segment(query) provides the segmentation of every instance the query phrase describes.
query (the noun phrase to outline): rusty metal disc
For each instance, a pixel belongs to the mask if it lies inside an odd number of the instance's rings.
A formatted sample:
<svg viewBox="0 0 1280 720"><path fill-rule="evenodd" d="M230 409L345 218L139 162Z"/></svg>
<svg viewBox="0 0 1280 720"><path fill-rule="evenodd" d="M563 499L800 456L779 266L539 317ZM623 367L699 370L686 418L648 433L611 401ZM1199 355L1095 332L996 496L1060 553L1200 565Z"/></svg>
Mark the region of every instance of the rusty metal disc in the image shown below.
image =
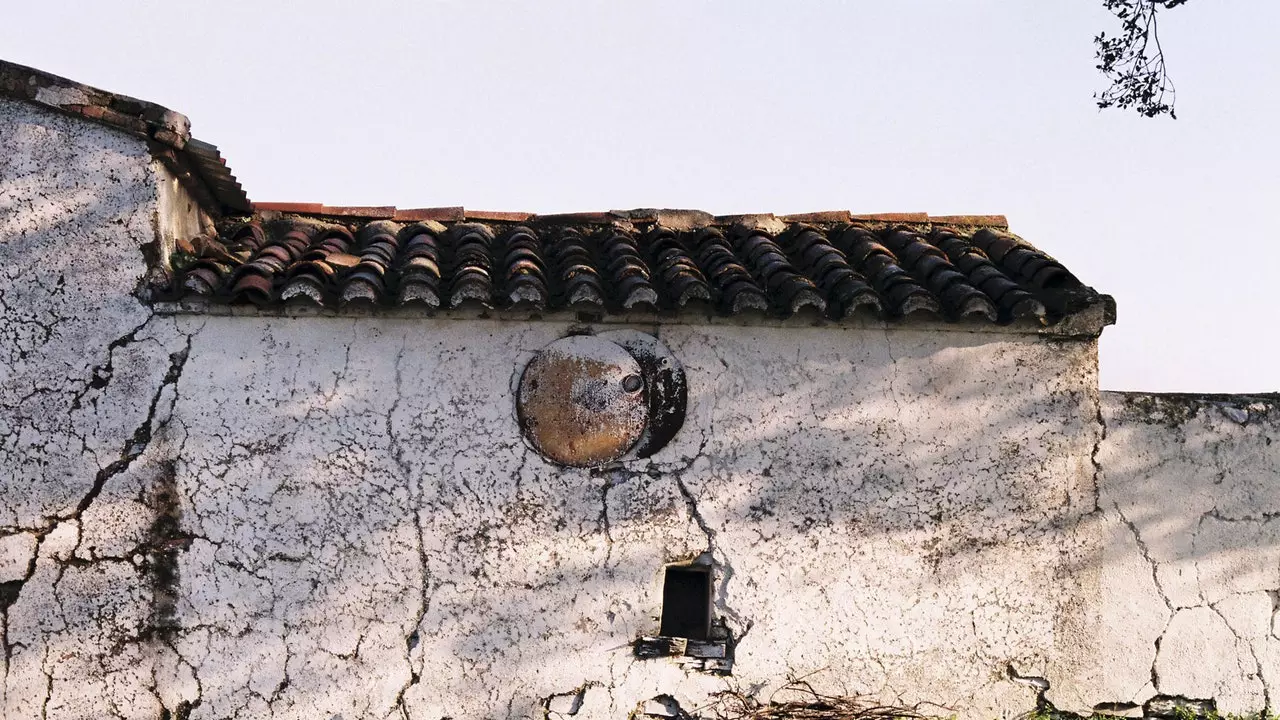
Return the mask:
<svg viewBox="0 0 1280 720"><path fill-rule="evenodd" d="M644 433L632 452L637 458L649 457L668 444L683 425L687 402L687 384L683 368L672 352L653 335L630 329L604 331L596 336L620 344L641 366L648 399L649 416Z"/></svg>
<svg viewBox="0 0 1280 720"><path fill-rule="evenodd" d="M545 457L561 464L579 467L597 466L622 457L637 443L644 433L649 417L649 406L642 368L635 358L619 344L595 336L572 336L552 342L530 361L521 378L517 402L518 416L527 438Z"/></svg>

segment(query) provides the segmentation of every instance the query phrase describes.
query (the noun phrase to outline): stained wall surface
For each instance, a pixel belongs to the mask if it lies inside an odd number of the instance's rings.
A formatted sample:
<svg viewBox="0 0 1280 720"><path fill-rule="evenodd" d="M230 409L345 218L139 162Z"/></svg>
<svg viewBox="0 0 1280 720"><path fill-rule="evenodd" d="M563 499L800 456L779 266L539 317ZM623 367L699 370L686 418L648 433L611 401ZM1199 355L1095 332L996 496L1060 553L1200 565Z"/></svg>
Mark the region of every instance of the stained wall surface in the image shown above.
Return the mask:
<svg viewBox="0 0 1280 720"><path fill-rule="evenodd" d="M566 323L163 316L136 299L144 249L177 222L159 216L169 181L139 140L23 105L0 105L3 248L3 480L0 484L5 717L384 717L526 717L550 708L598 717L624 716L640 701L663 693L696 707L727 680L686 670L666 659L636 661L630 643L657 630L663 564L707 553L716 565L716 611L738 638L733 681L747 688L821 670L829 687L907 701L939 699L981 713L1027 706L1030 692L1004 678L1010 660L1031 672L1050 661L1072 604L1070 565L1086 562L1073 534L1077 518L1093 507L1094 345L987 333L668 326L659 332L690 373L689 416L684 430L659 455L608 471L568 471L548 464L526 447L515 420L511 386L533 352L570 330Z"/></svg>
<svg viewBox="0 0 1280 720"><path fill-rule="evenodd" d="M142 247L157 243L157 196L167 177L140 139L23 104L0 99L0 616L4 636L0 712L4 718L157 716L149 630L152 602L151 553L146 540L154 516L152 490L136 471L135 461L149 446L172 399L171 365L180 364L186 345L173 320L155 317L133 294L143 274Z"/></svg>
<svg viewBox="0 0 1280 720"><path fill-rule="evenodd" d="M1276 396L1171 396L1134 393L1102 393L1106 435L1098 457L1105 470L1099 501L1102 512L1112 520L1103 578L1103 637L1109 653L1127 668L1125 683L1114 683L1112 693L1140 703L1155 692L1213 699L1226 711L1245 712L1273 708L1280 679L1280 636L1275 620L1280 603L1280 425L1280 408Z"/></svg>
<svg viewBox="0 0 1280 720"><path fill-rule="evenodd" d="M652 457L603 470L568 470L546 463L521 438L512 397L520 371L536 351L577 328L568 323L410 318L163 315L136 298L145 256L199 219L172 216L190 205L141 141L87 123L0 100L0 616L4 650L0 716L7 718L309 718L622 717L659 695L692 710L728 686L767 694L795 675L828 692L865 693L887 703L938 702L938 714L988 719L1029 710L1036 690L1010 680L1009 670L1050 681L1049 699L1071 710L1165 694L1217 696L1227 710L1269 703L1270 616L1280 564L1269 536L1272 409L1226 403L1161 421L1158 402L1111 396L1099 404L1094 341L926 327L774 327L707 324L652 326L689 373L688 419L671 444ZM690 671L668 658L637 660L632 643L659 630L663 564L701 557L714 564L714 611L735 638L732 677Z"/></svg>
<svg viewBox="0 0 1280 720"><path fill-rule="evenodd" d="M623 717L643 699L667 693L689 708L703 704L724 680L683 670L668 660L636 661L630 643L659 629L662 565L708 552L717 564L716 610L738 637L734 679L746 687L819 671L847 689L910 702L942 698L980 714L1026 709L1032 694L1004 677L1008 662L1030 669L1053 657L1055 640L1081 593L1069 573L1089 556L1074 534L1079 518L1093 509L1094 368L1092 343L1052 343L975 333L688 327L663 327L659 333L690 374L689 417L673 443L652 458L605 471L566 470L549 464L526 446L515 420L512 384L532 353L569 330L564 324L338 319L285 320L214 317L199 319L168 433L190 546L180 557L173 646L198 674L201 709L218 718L247 707L251 714L380 716L403 703L410 717L528 717L553 695L581 691L584 717Z"/></svg>

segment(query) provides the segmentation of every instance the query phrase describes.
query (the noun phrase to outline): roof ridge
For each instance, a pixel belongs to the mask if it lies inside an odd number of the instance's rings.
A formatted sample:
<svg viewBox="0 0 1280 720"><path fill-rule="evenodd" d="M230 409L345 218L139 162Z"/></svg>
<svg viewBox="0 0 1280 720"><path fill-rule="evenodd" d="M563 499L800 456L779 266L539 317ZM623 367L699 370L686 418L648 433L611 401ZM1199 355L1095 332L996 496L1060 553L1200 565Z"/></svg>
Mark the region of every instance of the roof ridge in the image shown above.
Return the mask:
<svg viewBox="0 0 1280 720"><path fill-rule="evenodd" d="M770 213L715 215L701 210L644 208L639 209L540 214L531 212L474 210L459 206L450 206L402 209L395 206L331 206L320 203L276 202L256 202L251 205L255 213L277 213L363 220L383 219L404 222L431 220L439 222L461 222L465 221L522 223L535 222L574 224L654 223L675 229L684 229L741 224L845 223L863 222L956 226L992 227L1008 230L1009 224L1006 216L999 214L935 215L922 212L902 213L856 213L846 210L823 211L777 215Z"/></svg>
<svg viewBox="0 0 1280 720"><path fill-rule="evenodd" d="M135 134L140 134L178 150L183 150L190 139L190 120L184 115L155 103L100 89L31 67L0 60L0 95L82 117Z"/></svg>
<svg viewBox="0 0 1280 720"><path fill-rule="evenodd" d="M786 222L774 216L713 216L705 212L651 210L549 215L473 213L457 207L413 213L445 218L397 222L394 207L344 209L383 214L376 220L264 210L253 218L224 221L219 235L178 244L173 265L157 276L151 299L194 308L252 304L261 308L305 306L336 312L352 307L448 312L470 307L482 313L585 313L591 317L750 316L799 319L799 324L872 316L888 323L919 313L951 322L983 320L983 324L1034 326L1058 334L1096 334L1115 317L1111 300L1083 284L1056 260L1000 227L914 223L934 218L926 214L856 216L848 213L794 216L816 222ZM502 218L501 226L474 221L475 216ZM325 205L282 206L291 209L326 210Z"/></svg>
<svg viewBox="0 0 1280 720"><path fill-rule="evenodd" d="M90 86L44 71L0 59L0 96L84 119L151 141L153 153L181 180L190 187L201 202L210 212L219 213L226 209L236 212L248 212L251 206L247 196L226 165L216 146L192 138L188 117L158 104Z"/></svg>

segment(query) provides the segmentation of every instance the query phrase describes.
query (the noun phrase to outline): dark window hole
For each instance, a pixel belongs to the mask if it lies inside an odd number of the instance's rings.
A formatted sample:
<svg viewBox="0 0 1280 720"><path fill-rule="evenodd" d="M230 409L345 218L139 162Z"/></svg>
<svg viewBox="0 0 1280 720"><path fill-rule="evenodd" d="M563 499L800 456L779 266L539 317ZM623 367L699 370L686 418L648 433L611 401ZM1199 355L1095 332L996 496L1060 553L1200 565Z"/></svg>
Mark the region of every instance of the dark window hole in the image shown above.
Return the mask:
<svg viewBox="0 0 1280 720"><path fill-rule="evenodd" d="M711 572L709 567L687 566L667 566L665 573L660 635L668 637L679 637L697 640L706 640L709 634L711 619Z"/></svg>

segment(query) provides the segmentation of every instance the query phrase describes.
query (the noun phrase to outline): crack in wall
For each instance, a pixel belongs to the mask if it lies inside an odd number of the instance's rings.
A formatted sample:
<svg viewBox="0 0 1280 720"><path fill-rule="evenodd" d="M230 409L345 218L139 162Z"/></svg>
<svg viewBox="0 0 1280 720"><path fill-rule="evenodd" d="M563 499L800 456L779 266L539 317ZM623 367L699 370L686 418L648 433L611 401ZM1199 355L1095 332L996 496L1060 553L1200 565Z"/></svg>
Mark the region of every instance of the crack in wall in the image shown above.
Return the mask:
<svg viewBox="0 0 1280 720"><path fill-rule="evenodd" d="M600 499L601 509L597 519L597 524L604 534L606 543L606 555L602 564L607 568L611 560L614 547L614 540L612 534L612 529L608 506L610 491L615 487L627 481L631 475L623 471L615 469L604 473L600 491Z"/></svg>
<svg viewBox="0 0 1280 720"><path fill-rule="evenodd" d="M1152 579L1158 594L1168 609L1173 612L1177 610L1172 603L1164 589L1159 577L1158 569L1159 563L1153 558L1147 545L1142 538L1140 532L1135 523L1129 520L1120 508L1118 503L1113 503L1113 507L1122 523L1127 527L1133 536L1142 557L1151 568Z"/></svg>
<svg viewBox="0 0 1280 720"><path fill-rule="evenodd" d="M1139 403L1127 394L1117 409L1124 434L1115 440L1105 459L1110 460L1120 448L1127 452L1112 483L1132 482L1147 493L1174 493L1174 498L1132 496L1132 490L1121 490L1130 504L1113 503L1113 509L1134 539L1141 559L1150 566L1155 590L1169 614L1162 627L1156 628L1149 684L1157 699L1178 700L1176 693L1189 687L1234 704L1246 701L1270 711L1273 700L1267 674L1272 663L1277 591L1264 585L1275 582L1274 567L1263 568L1245 559L1260 551L1271 567L1270 550L1274 531L1267 526L1280 516L1272 507L1275 496L1255 483L1255 473L1275 457L1263 448L1272 445L1264 429L1242 435L1212 415L1196 420L1195 412L1180 413L1175 401L1158 398ZM1208 643L1215 653L1213 665L1205 666L1201 658L1187 656ZM1207 624L1184 613L1211 611L1217 619ZM1187 509L1175 495L1181 490L1191 494ZM1267 593L1266 618L1257 595ZM1258 635L1263 622L1269 631ZM1168 558L1159 561L1157 550Z"/></svg>
<svg viewBox="0 0 1280 720"><path fill-rule="evenodd" d="M1150 567L1152 580L1157 594L1169 612L1163 628L1156 636L1153 642L1153 650L1152 661L1149 674L1149 681L1154 691L1159 693L1161 689L1161 682L1158 670L1160 662L1161 644L1179 609L1175 607L1164 589L1159 577L1159 563L1152 556L1135 523L1128 519L1117 503L1113 503L1113 507L1120 520L1128 529L1132 535L1143 559Z"/></svg>
<svg viewBox="0 0 1280 720"><path fill-rule="evenodd" d="M135 343L138 333L145 329L157 315L150 313L145 320L125 334L109 342L107 346L107 359L103 364L94 366L90 373L90 379L79 392L74 395L70 407L71 412L80 409L84 397L92 390L98 390L105 389L114 377L114 363L116 350Z"/></svg>
<svg viewBox="0 0 1280 720"><path fill-rule="evenodd" d="M898 414L900 414L902 409L900 400L897 393L896 387L899 381L899 374L898 361L893 352L891 338L891 330L884 328L886 354L890 361L890 366L892 373L887 383L887 389L889 398L891 399Z"/></svg>
<svg viewBox="0 0 1280 720"><path fill-rule="evenodd" d="M1091 514L1102 511L1102 502L1101 498L1103 483L1105 478L1104 469L1100 459L1102 448L1108 437L1108 426L1103 411L1101 394L1095 389L1090 393L1095 407L1097 430L1089 457L1093 468L1093 488L1094 508Z"/></svg>
<svg viewBox="0 0 1280 720"><path fill-rule="evenodd" d="M684 482L680 472L675 472L672 476L685 502L688 511L707 540L706 552L714 555L716 531L709 525L700 512L695 498Z"/></svg>
<svg viewBox="0 0 1280 720"><path fill-rule="evenodd" d="M35 537L35 544L21 579L0 584L0 615L4 615L0 627L4 631L3 641L6 675L16 646L9 641L9 610L19 601L23 588L34 576L38 567L41 548L46 538L65 523L74 523L77 528L77 539L74 548L67 558L49 557L57 568L52 584L55 593L67 567L90 564L95 561L74 558L75 549L79 548L81 533L81 519L98 498L109 481L127 471L136 459L148 449L155 434L166 426L178 399L177 386L192 346L192 335L187 335L184 349L169 355L170 365L152 395L145 418L122 444L119 457L96 473L92 485L69 513L52 517L44 526L14 532L29 532ZM160 403L167 388L173 388L165 421L156 422ZM144 322L123 337L132 338L148 323ZM128 342L119 342L116 347L123 347ZM110 561L117 558L100 558L99 560Z"/></svg>
<svg viewBox="0 0 1280 720"><path fill-rule="evenodd" d="M44 693L40 708L40 714L41 720L48 720L48 707L52 698L53 690L53 676L49 669L49 648L46 644L41 663L41 671L46 679Z"/></svg>
<svg viewBox="0 0 1280 720"><path fill-rule="evenodd" d="M151 503L154 516L144 544L148 549L149 572L152 588L150 628L159 638L168 638L177 630L176 611L180 583L179 552L186 549L192 538L182 530L182 508L177 486L176 460L170 459L163 462L153 485Z"/></svg>
<svg viewBox="0 0 1280 720"><path fill-rule="evenodd" d="M409 671L409 677L398 690L392 704L392 713L398 708L404 720L409 718L405 697L406 693L421 681L421 668L416 668L412 654L420 645L420 630L430 609L430 591L431 579L427 555L423 540L424 528L422 516L422 490L420 482L415 482L411 466L406 458L398 436L393 427L394 416L400 405L403 392L403 373L402 364L407 348L407 338L402 342L394 362L394 399L385 416L385 429L388 439L390 454L402 476L411 507L414 535L414 548L419 564L421 575L419 584L418 605L410 631L405 638L405 658ZM348 347L346 357L348 363L350 358L350 347Z"/></svg>
<svg viewBox="0 0 1280 720"><path fill-rule="evenodd" d="M712 604L721 615L723 620L730 620L738 626L734 631L730 631L727 625L722 625L728 634L729 660L732 660L733 650L747 637L754 625L754 621L744 617L730 606L728 600L729 586L735 577L736 572L728 555L717 544L717 531L713 528L700 511L696 498L682 477L683 473L691 467L698 458L702 457L703 447L700 447L697 454L687 462L686 467L670 473L690 515L699 529L706 538L705 552L720 570L720 576L715 584L715 592Z"/></svg>
<svg viewBox="0 0 1280 720"><path fill-rule="evenodd" d="M540 701L542 712L542 720L553 720L557 717L564 716L574 716L581 710L587 690L594 687L600 687L602 683L595 681L587 681L569 691L554 693L544 697Z"/></svg>
<svg viewBox="0 0 1280 720"><path fill-rule="evenodd" d="M1251 640L1243 639L1215 603L1205 605L1218 616L1236 641L1237 654L1242 643L1248 650L1249 654L1253 661L1257 677L1262 689L1264 708L1268 710L1272 707L1268 685L1265 678L1263 666Z"/></svg>

